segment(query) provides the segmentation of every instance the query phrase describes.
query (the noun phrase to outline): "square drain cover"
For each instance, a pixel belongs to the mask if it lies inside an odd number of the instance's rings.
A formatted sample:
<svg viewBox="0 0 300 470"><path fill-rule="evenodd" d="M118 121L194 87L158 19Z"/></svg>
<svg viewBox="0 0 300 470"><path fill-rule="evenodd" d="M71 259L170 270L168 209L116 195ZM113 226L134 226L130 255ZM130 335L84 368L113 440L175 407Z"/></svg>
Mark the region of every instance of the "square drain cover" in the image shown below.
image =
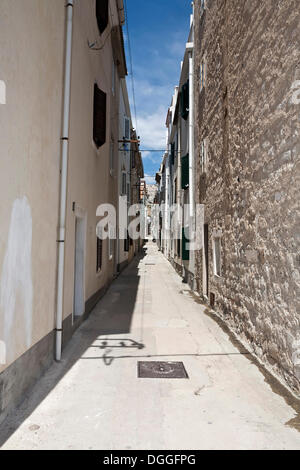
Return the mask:
<svg viewBox="0 0 300 470"><path fill-rule="evenodd" d="M138 377L141 378L183 378L187 379L189 378L183 363L181 362L169 362L147 361L138 361Z"/></svg>

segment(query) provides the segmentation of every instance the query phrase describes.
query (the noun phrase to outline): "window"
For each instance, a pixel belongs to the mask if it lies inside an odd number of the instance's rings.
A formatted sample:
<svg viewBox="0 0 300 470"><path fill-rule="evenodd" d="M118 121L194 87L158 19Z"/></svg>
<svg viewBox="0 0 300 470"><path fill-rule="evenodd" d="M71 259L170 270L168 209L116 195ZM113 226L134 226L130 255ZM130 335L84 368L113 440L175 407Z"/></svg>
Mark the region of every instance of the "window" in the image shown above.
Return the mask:
<svg viewBox="0 0 300 470"><path fill-rule="evenodd" d="M97 272L101 271L102 267L102 247L103 241L98 236L97 239L97 263L96 270Z"/></svg>
<svg viewBox="0 0 300 470"><path fill-rule="evenodd" d="M200 0L200 15L201 15L203 14L206 7L206 0Z"/></svg>
<svg viewBox="0 0 300 470"><path fill-rule="evenodd" d="M93 138L95 143L98 148L103 145L106 141L106 93L99 89L97 83L94 86L94 109L93 132Z"/></svg>
<svg viewBox="0 0 300 470"><path fill-rule="evenodd" d="M200 147L200 165L201 173L203 173L207 172L208 164L208 139L206 138L201 142Z"/></svg>
<svg viewBox="0 0 300 470"><path fill-rule="evenodd" d="M183 189L187 189L189 186L189 153L181 158L181 188Z"/></svg>
<svg viewBox="0 0 300 470"><path fill-rule="evenodd" d="M122 172L122 188L121 186L122 195L126 195L127 188L126 183L127 183L126 172Z"/></svg>
<svg viewBox="0 0 300 470"><path fill-rule="evenodd" d="M187 247L187 246L190 242L189 238L186 236L188 231L188 227L187 226L183 228L182 229L182 260L187 261L190 259L190 255L189 250Z"/></svg>
<svg viewBox="0 0 300 470"><path fill-rule="evenodd" d="M130 140L130 119L127 117L125 117L124 120L124 136L125 140Z"/></svg>
<svg viewBox="0 0 300 470"><path fill-rule="evenodd" d="M124 239L124 250L125 252L129 252L129 235L127 230L127 238Z"/></svg>
<svg viewBox="0 0 300 470"><path fill-rule="evenodd" d="M185 120L187 120L189 113L189 81L187 81L182 87L180 95L180 111L181 117Z"/></svg>
<svg viewBox="0 0 300 470"><path fill-rule="evenodd" d="M96 16L99 30L100 34L102 34L106 28L108 24L108 8L109 0L96 0Z"/></svg>
<svg viewBox="0 0 300 470"><path fill-rule="evenodd" d="M171 144L171 165L174 165L175 161L175 142Z"/></svg>
<svg viewBox="0 0 300 470"><path fill-rule="evenodd" d="M206 79L206 61L205 57L203 57L200 64L199 79L200 86L200 90L201 92L204 87L205 89Z"/></svg>
<svg viewBox="0 0 300 470"><path fill-rule="evenodd" d="M214 273L215 275L220 277L221 275L221 238L219 237L215 237L213 241L213 253L214 269Z"/></svg>

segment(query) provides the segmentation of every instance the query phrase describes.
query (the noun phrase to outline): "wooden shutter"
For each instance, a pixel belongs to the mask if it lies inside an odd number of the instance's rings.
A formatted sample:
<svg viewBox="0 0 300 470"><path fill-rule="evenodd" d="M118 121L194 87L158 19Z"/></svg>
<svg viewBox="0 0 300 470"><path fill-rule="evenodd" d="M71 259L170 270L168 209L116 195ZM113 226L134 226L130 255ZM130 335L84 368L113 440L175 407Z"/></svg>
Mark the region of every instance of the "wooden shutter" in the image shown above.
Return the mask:
<svg viewBox="0 0 300 470"><path fill-rule="evenodd" d="M94 86L94 113L93 134L93 138L95 143L98 148L104 144L106 140L106 93L98 88L97 83Z"/></svg>
<svg viewBox="0 0 300 470"><path fill-rule="evenodd" d="M99 30L100 34L102 34L106 28L108 24L108 11L109 13L108 6L109 0L96 0L96 16Z"/></svg>
<svg viewBox="0 0 300 470"><path fill-rule="evenodd" d="M181 185L182 189L187 189L189 185L189 153L181 158Z"/></svg>

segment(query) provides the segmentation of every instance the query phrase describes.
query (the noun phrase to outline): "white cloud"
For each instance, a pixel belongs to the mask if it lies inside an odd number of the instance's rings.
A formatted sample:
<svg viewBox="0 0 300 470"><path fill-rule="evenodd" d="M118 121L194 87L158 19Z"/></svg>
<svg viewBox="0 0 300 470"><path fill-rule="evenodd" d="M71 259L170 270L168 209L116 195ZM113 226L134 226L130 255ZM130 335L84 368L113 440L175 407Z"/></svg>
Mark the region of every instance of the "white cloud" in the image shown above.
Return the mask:
<svg viewBox="0 0 300 470"><path fill-rule="evenodd" d="M138 132L141 138L141 146L151 149L162 149L162 150L166 148L166 127L165 125L167 109L160 107L156 112L144 114L143 116L138 117Z"/></svg>
<svg viewBox="0 0 300 470"><path fill-rule="evenodd" d="M155 152L143 151L142 153L143 161L146 160L151 161L153 164L158 165L160 164L162 158L162 154L159 152Z"/></svg>
<svg viewBox="0 0 300 470"><path fill-rule="evenodd" d="M182 61L183 59L183 58L185 50L185 42L180 40L176 41L176 39L170 46L170 51L174 56L179 57Z"/></svg>
<svg viewBox="0 0 300 470"><path fill-rule="evenodd" d="M155 184L155 177L151 175L146 174L144 177L144 178L146 182L146 184Z"/></svg>

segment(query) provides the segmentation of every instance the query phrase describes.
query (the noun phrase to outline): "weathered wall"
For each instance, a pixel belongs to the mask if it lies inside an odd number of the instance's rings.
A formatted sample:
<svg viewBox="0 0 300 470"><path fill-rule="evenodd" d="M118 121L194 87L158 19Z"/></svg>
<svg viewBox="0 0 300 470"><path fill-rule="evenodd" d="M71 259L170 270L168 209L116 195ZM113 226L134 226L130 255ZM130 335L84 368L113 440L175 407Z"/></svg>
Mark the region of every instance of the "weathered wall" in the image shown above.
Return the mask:
<svg viewBox="0 0 300 470"><path fill-rule="evenodd" d="M2 0L0 6L0 78L6 85L6 104L0 104L0 218L1 222L0 241L0 340L6 343L6 365L0 365L0 372L54 329L56 253L58 209L62 91L65 9L63 0L44 1L36 0L19 1L15 0Z"/></svg>
<svg viewBox="0 0 300 470"><path fill-rule="evenodd" d="M1 227L0 236L0 421L22 398L53 359L56 301L57 237L60 182L61 132L66 9L64 0L1 0L0 5L0 154L0 189L1 193L0 212ZM98 48L108 37L109 27L100 40L97 24L95 0L77 0L74 5L69 154L65 262L63 343L65 344L80 321L84 320L106 288L113 276L116 257L108 259L108 242L103 243L102 271L96 274L96 226L97 222L96 209L100 203L117 203L118 174L110 174L110 144L113 139L117 144L119 128L119 80L117 72L114 93L112 91L112 43L108 39L99 51L90 51L87 42L97 42ZM85 251L84 315L73 325L75 241L75 215L73 201L77 212L86 216ZM101 89L107 93L107 122L106 143L98 151L93 141L93 97L95 80ZM119 21L116 2L110 2L110 19L115 26ZM115 145L114 162L117 169L118 145Z"/></svg>
<svg viewBox="0 0 300 470"><path fill-rule="evenodd" d="M96 17L95 0L76 0L74 7L74 16L72 68L70 121L70 133L68 179L66 242L65 269L64 319L73 314L74 295L75 225L76 214L73 210L73 202L86 216L85 302L109 283L113 276L115 258L109 259L107 240L103 241L102 260L102 269L97 274L96 267L96 249L97 245L96 226L99 220L96 216L97 207L101 204L111 203L116 204L117 186L117 174L110 175L110 149L112 138L115 143L115 166L118 155L118 134L119 78L116 72L115 94L112 93L112 63L113 57L111 40L106 40L101 50L90 50L86 42L94 43L97 39L96 49L102 45L109 31L110 25L100 39ZM107 109L106 142L97 150L93 140L93 107L94 85L95 81L107 95ZM115 2L110 2L111 17L118 25L118 16Z"/></svg>
<svg viewBox="0 0 300 470"><path fill-rule="evenodd" d="M198 160L201 138L209 137L208 171L201 175L198 167L198 201L205 204L206 221L209 225L209 293L215 293L216 309L224 314L228 322L250 343L257 354L296 389L300 391L300 343L299 310L300 279L299 266L299 174L300 66L299 62L300 34L300 15L298 2L289 0L244 1L238 0L209 0L204 16L200 19L199 9L196 4L196 53L195 70L198 74L201 56L205 51L207 59L207 80L205 89L200 95L198 82L196 86L196 138ZM222 277L214 276L212 266L212 236L217 231L222 234ZM198 288L202 293L202 254L198 258Z"/></svg>

